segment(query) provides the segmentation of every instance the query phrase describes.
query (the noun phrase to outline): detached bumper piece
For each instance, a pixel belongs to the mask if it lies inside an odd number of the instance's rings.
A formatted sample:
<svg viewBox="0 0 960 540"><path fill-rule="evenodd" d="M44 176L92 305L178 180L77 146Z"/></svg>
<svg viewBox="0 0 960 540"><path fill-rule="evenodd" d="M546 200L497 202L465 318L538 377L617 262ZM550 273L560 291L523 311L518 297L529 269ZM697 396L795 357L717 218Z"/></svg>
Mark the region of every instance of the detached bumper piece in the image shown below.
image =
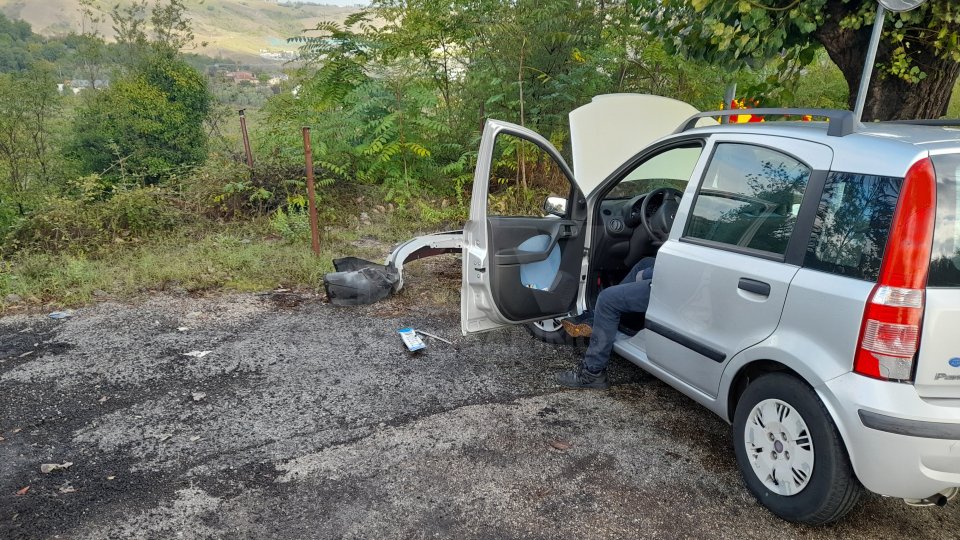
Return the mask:
<svg viewBox="0 0 960 540"><path fill-rule="evenodd" d="M346 306L371 304L387 298L392 294L400 280L400 273L396 268L379 264L355 257L346 257L332 261L337 272L329 273L324 276L324 285L328 298L332 304Z"/></svg>

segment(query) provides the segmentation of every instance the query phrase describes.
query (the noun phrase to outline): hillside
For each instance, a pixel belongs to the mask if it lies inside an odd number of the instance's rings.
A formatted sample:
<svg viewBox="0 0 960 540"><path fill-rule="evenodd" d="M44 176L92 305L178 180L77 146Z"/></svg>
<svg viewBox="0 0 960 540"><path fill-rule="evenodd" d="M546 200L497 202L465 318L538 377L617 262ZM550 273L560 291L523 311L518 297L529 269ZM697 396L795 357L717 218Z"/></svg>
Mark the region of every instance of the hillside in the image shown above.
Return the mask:
<svg viewBox="0 0 960 540"><path fill-rule="evenodd" d="M196 52L212 56L256 55L262 50L278 52L297 48L286 43L286 38L297 35L304 29L314 27L318 22L326 20L342 21L358 8L308 4L289 5L279 4L274 0L185 0L194 24L198 47ZM35 32L45 35L56 35L80 30L81 20L78 0L0 0L0 11L12 18L20 18L30 23ZM100 25L100 31L109 38L112 32L108 21ZM118 0L101 0L101 5L105 11ZM200 42L208 42L206 47L199 47ZM119 0L122 5L130 0Z"/></svg>

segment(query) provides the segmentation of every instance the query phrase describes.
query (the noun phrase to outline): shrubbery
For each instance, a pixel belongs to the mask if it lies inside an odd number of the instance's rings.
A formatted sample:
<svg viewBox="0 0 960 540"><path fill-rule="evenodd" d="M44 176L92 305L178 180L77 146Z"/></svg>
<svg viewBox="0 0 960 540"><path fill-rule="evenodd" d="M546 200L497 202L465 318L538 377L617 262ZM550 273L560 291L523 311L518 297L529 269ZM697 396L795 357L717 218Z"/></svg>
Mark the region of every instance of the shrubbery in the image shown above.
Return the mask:
<svg viewBox="0 0 960 540"><path fill-rule="evenodd" d="M146 56L127 74L113 82L110 87L91 95L80 108L74 122L68 153L79 161L85 173L97 173L118 183L155 184L184 167L202 163L207 158L207 138L203 124L210 107L210 95L203 75L182 60L164 51L156 51Z"/></svg>
<svg viewBox="0 0 960 540"><path fill-rule="evenodd" d="M176 199L166 190L149 187L120 191L108 200L87 201L64 198L55 198L48 201L46 207L18 221L8 233L4 243L6 252L35 250L57 252L97 252L114 243L132 241L138 241L143 237L158 232L169 231L189 219L189 215L184 213L176 204Z"/></svg>

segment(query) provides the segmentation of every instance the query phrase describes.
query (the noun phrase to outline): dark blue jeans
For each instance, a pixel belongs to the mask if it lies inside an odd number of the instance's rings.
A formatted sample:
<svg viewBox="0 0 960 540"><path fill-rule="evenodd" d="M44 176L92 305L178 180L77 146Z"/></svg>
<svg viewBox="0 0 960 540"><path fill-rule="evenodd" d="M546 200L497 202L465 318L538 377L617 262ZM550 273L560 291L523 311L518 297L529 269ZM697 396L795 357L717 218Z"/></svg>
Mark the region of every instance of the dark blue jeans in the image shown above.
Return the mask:
<svg viewBox="0 0 960 540"><path fill-rule="evenodd" d="M612 286L601 291L595 306L591 338L584 360L585 367L592 372L598 372L605 369L609 361L619 325L621 313L645 313L648 307L651 291L652 274L655 258L647 257L638 262L618 285ZM637 275L643 276L638 282Z"/></svg>

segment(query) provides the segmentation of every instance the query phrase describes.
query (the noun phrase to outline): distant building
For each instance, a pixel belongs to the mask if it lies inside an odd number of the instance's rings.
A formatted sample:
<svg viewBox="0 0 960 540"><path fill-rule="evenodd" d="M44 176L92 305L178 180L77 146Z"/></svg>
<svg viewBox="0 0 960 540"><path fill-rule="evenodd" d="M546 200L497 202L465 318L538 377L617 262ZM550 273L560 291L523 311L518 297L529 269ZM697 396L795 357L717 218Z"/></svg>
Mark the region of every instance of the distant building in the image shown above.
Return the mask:
<svg viewBox="0 0 960 540"><path fill-rule="evenodd" d="M251 72L245 71L236 71L234 72L226 72L225 77L234 81L234 83L239 84L242 82L248 82L253 84L257 84L258 80Z"/></svg>
<svg viewBox="0 0 960 540"><path fill-rule="evenodd" d="M276 52L277 51L271 51L264 49L259 49L259 55L262 59L281 61L290 61L298 59L299 55L296 51L288 50Z"/></svg>
<svg viewBox="0 0 960 540"><path fill-rule="evenodd" d="M71 79L57 85L58 91L59 93L63 94L67 92L67 90L71 91L74 95L78 94L82 91L94 88L98 90L108 87L110 83L109 80L104 80L98 79L94 80L92 84L90 80L84 79Z"/></svg>
<svg viewBox="0 0 960 540"><path fill-rule="evenodd" d="M270 86L278 86L289 79L289 75L280 73L271 77L268 82Z"/></svg>

